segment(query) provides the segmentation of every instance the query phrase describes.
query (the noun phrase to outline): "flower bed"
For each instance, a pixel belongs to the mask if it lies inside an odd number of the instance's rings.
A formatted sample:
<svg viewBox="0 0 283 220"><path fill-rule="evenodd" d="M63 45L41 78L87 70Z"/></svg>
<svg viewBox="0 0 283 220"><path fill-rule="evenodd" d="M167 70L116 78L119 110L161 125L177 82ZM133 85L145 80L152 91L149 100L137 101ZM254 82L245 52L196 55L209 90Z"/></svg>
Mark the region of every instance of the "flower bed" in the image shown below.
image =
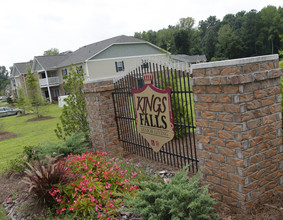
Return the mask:
<svg viewBox="0 0 283 220"><path fill-rule="evenodd" d="M125 195L133 195L137 192L138 188L136 185L131 184L132 181L138 181L144 179L145 175L140 169L139 164L131 166L131 170L123 168L126 164L129 169L130 165L130 161L126 160L114 159L109 160L107 157L107 153L101 152L95 153L85 153L81 155L69 155L66 160L64 165L68 167L67 177L77 177L67 185L56 185L48 192L57 200L59 208L55 211L58 215L67 214L87 216L97 216L98 219L109 219L117 214L117 210L122 206L122 202Z"/></svg>

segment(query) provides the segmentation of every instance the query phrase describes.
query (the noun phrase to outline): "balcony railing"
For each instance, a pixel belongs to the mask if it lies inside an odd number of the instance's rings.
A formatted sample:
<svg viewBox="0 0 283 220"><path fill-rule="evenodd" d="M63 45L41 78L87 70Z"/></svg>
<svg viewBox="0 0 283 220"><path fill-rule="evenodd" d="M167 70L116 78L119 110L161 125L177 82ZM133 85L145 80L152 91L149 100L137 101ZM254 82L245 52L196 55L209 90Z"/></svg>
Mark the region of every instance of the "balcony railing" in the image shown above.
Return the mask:
<svg viewBox="0 0 283 220"><path fill-rule="evenodd" d="M49 86L57 86L61 83L59 83L59 78L57 77L49 77L48 80L48 84L47 83L47 78L39 79L39 83L41 88L46 87L47 87L47 86L49 83Z"/></svg>

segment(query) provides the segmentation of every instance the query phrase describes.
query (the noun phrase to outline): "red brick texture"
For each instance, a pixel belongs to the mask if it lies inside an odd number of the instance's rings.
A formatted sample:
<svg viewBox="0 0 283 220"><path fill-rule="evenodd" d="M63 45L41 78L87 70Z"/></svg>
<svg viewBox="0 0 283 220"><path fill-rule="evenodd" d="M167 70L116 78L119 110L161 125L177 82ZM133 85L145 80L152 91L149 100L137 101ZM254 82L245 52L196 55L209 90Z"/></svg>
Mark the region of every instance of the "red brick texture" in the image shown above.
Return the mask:
<svg viewBox="0 0 283 220"><path fill-rule="evenodd" d="M280 91L280 77L283 71L278 68L278 60L259 61L251 63L237 64L233 66L222 66L210 68L193 69L192 74L192 78L195 106L195 111L197 130L197 138L200 164L202 171L203 182L209 184L209 188L215 193L217 199L226 202L244 210L248 210L255 202L265 199L273 193L279 192L283 185L282 158L282 121Z"/></svg>
<svg viewBox="0 0 283 220"><path fill-rule="evenodd" d="M123 150L118 139L113 102L112 97L112 93L114 89L114 85L112 81L107 81L103 82L86 83L84 86L84 91L86 99L89 123L92 141L93 145L97 150L106 152L112 155L122 155Z"/></svg>

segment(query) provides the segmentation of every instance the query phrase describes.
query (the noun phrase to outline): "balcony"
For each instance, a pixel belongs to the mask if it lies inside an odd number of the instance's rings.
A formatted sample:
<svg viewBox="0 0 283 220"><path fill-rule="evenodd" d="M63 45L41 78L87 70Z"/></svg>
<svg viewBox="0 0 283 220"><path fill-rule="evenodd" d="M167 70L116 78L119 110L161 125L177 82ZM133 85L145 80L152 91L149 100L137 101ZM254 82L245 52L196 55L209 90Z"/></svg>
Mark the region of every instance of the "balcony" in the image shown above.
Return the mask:
<svg viewBox="0 0 283 220"><path fill-rule="evenodd" d="M49 83L49 87L53 86L57 86L61 83L59 83L59 78L57 77L50 77L49 76L48 81L47 83L47 78L39 79L40 88L43 88L48 86Z"/></svg>

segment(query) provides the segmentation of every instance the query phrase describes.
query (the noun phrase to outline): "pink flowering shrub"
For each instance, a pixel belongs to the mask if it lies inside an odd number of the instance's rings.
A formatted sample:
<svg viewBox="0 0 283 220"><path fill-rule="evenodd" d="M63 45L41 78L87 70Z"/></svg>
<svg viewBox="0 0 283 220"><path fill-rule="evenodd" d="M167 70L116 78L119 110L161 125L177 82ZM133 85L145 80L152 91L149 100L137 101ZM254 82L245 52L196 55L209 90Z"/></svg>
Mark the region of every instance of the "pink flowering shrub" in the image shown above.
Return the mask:
<svg viewBox="0 0 283 220"><path fill-rule="evenodd" d="M107 157L107 153L97 152L96 154L92 153L85 153L81 155L71 155L67 157L65 164L68 168L68 175L72 177L77 176L75 180L66 185L58 185L48 192L56 199L59 205L56 213L60 215L70 214L84 216L95 216L99 219L109 219L117 214L118 208L122 206L123 199L125 195L133 195L138 191L138 187L130 182L135 181L139 181L139 179L144 179L145 174L140 170L139 166L130 165L130 161L112 158L110 161ZM124 165L129 165L126 167L131 167L129 170L124 168Z"/></svg>

